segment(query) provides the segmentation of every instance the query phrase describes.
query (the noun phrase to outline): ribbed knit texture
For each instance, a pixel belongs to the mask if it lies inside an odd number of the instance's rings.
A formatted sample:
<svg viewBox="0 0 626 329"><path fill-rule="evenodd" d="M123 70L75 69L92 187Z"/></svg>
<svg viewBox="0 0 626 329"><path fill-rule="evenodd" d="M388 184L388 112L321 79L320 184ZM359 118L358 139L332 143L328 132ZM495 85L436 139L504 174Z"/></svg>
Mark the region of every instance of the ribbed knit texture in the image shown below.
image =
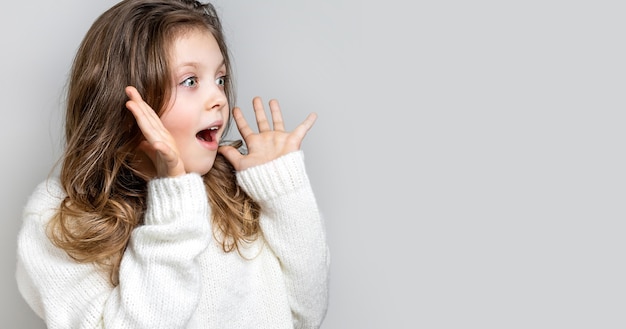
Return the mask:
<svg viewBox="0 0 626 329"><path fill-rule="evenodd" d="M119 287L112 287L107 280L108 276L92 264L78 264L48 241L45 226L65 195L57 179L50 179L38 186L24 209L23 224L18 237L18 259L16 277L21 294L34 311L45 320L48 328L151 328L217 328L221 329L236 328L319 328L327 309L329 259L323 223L305 170L303 154L299 150L266 164L238 173L238 182L262 207L261 224L263 235L242 250L242 256L236 252L224 253L212 236L207 196L201 177L195 174L153 180L149 184L145 224L135 229L121 263Z"/></svg>

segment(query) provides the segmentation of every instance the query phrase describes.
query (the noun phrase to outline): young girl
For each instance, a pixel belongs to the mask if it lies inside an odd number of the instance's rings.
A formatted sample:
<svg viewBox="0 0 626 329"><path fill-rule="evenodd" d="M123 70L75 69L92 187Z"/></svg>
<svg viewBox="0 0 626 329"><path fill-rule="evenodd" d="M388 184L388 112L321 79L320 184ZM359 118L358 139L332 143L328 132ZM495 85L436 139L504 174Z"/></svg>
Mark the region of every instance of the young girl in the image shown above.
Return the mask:
<svg viewBox="0 0 626 329"><path fill-rule="evenodd" d="M329 260L324 229L304 164L300 144L316 119L313 113L291 132L286 132L277 101L269 101L270 121L259 98L253 100L258 133L249 126L239 108L232 108L232 115L247 148L240 152L237 143L224 143L230 120L233 91L229 74L231 66L219 18L211 5L189 0L123 0L100 16L87 33L74 60L68 88L65 130L66 145L59 177L52 177L38 186L25 207L23 225L18 238L17 282L22 296L50 328L257 328L319 328L326 312Z"/></svg>

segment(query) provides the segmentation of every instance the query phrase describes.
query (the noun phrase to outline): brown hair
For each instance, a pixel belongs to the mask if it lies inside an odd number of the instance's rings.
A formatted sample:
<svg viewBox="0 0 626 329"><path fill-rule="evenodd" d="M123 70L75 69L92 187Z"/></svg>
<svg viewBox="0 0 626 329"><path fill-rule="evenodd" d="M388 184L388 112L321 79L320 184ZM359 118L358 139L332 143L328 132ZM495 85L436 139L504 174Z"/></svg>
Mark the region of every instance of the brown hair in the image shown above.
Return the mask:
<svg viewBox="0 0 626 329"><path fill-rule="evenodd" d="M231 70L229 55L219 18L213 5L187 0L123 0L105 12L94 22L81 43L72 66L66 98L65 146L60 173L61 183L67 194L56 214L49 223L48 234L52 242L78 262L93 262L107 270L113 285L119 284L119 266L133 229L141 224L146 205L147 179L136 167L134 151L143 137L132 114L125 106L127 99L124 88L129 85L135 86L146 102L160 114L171 97L171 80L168 60L172 44L177 36L192 29L202 29L213 34L222 52L227 71ZM219 235L225 253L238 249L240 242L253 240L259 232L258 218L259 206L237 185L234 168L222 155L218 154L212 169L203 177L213 213L211 219L215 228L214 235ZM225 91L230 105L234 104L234 93L232 79L226 79Z"/></svg>

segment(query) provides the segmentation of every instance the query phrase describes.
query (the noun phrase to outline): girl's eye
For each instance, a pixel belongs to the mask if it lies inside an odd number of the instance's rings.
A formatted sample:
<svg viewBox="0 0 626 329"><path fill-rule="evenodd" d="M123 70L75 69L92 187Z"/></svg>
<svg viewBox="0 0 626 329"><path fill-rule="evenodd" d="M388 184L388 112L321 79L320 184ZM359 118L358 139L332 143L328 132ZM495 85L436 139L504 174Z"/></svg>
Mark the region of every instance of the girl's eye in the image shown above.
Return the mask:
<svg viewBox="0 0 626 329"><path fill-rule="evenodd" d="M188 78L187 78L180 83L180 85L187 87L194 87L198 84L197 79L197 77L190 77Z"/></svg>
<svg viewBox="0 0 626 329"><path fill-rule="evenodd" d="M222 76L220 77L215 80L216 84L223 87L224 86L225 86L226 81L227 77L226 76Z"/></svg>

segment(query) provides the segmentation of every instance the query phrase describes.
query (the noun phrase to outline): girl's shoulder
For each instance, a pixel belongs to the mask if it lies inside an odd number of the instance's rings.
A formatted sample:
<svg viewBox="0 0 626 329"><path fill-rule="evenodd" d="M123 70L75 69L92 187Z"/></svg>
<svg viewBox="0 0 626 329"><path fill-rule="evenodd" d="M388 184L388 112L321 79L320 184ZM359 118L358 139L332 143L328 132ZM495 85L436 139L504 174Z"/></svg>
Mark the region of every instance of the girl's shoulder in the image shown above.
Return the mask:
<svg viewBox="0 0 626 329"><path fill-rule="evenodd" d="M41 214L41 213L49 211L55 211L63 199L65 198L66 194L63 189L60 181L58 177L50 177L37 185L29 197L24 210L24 214L33 213Z"/></svg>

